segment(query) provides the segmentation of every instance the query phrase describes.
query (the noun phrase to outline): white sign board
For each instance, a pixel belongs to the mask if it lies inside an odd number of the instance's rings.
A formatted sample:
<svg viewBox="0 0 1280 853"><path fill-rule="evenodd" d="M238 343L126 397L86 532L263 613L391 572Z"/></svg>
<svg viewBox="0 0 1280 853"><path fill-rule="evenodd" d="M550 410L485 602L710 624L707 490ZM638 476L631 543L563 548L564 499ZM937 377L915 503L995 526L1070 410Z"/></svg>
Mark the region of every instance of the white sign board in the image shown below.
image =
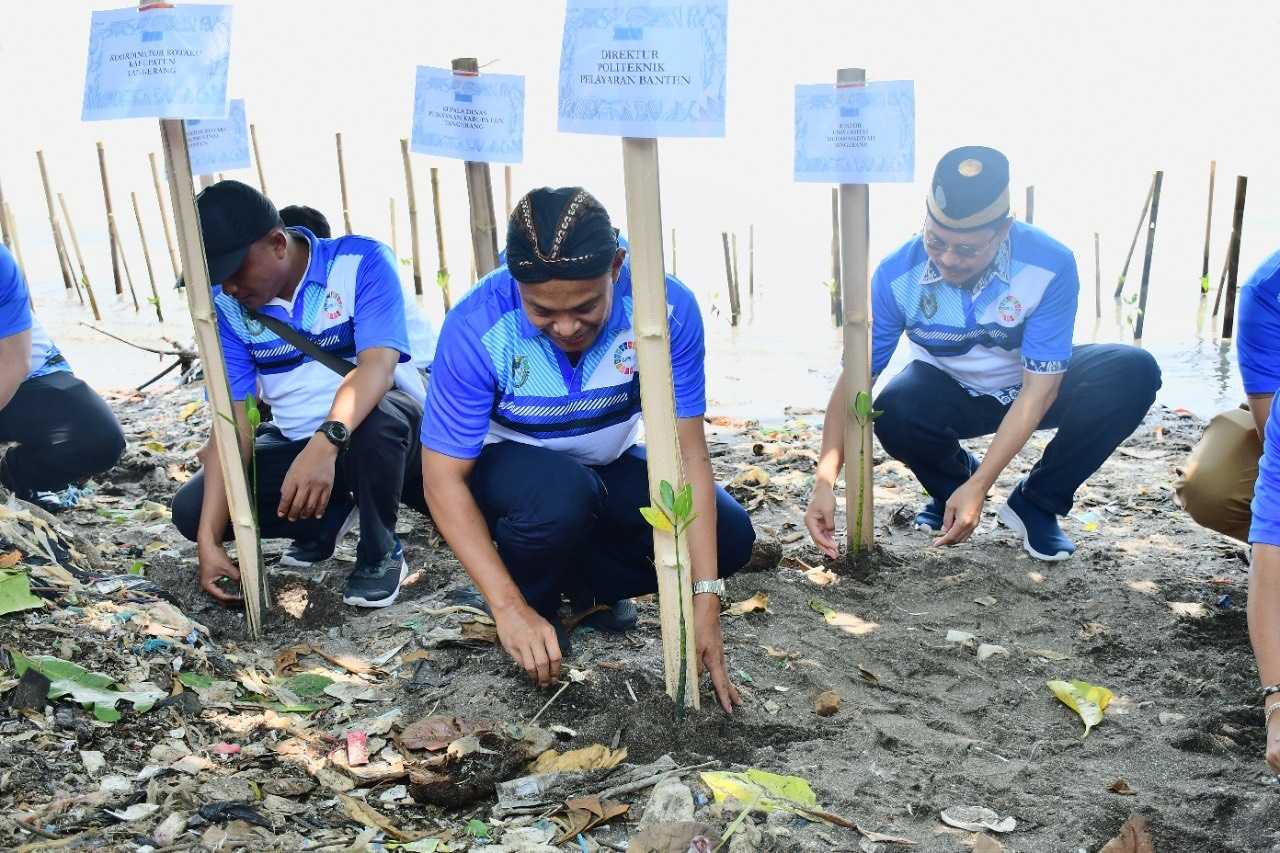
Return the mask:
<svg viewBox="0 0 1280 853"><path fill-rule="evenodd" d="M230 102L230 109L227 119L206 119L188 120L184 122L193 175L207 175L222 171L247 168L251 167L250 150L244 99L235 99Z"/></svg>
<svg viewBox="0 0 1280 853"><path fill-rule="evenodd" d="M416 78L411 148L413 152L477 162L520 163L523 158L524 100L524 77L513 75L455 73L453 70L418 66Z"/></svg>
<svg viewBox="0 0 1280 853"><path fill-rule="evenodd" d="M795 92L795 145L794 180L801 182L840 183L907 182L914 181L915 118L913 81L887 81L837 86L833 84L797 85Z"/></svg>
<svg viewBox="0 0 1280 853"><path fill-rule="evenodd" d="M230 51L231 5L183 5L166 8L130 8L92 13L82 115L82 121L131 118L225 118L228 112L227 83Z"/></svg>
<svg viewBox="0 0 1280 853"><path fill-rule="evenodd" d="M725 132L727 0L568 0L561 55L558 127L559 131L637 137L723 137Z"/></svg>

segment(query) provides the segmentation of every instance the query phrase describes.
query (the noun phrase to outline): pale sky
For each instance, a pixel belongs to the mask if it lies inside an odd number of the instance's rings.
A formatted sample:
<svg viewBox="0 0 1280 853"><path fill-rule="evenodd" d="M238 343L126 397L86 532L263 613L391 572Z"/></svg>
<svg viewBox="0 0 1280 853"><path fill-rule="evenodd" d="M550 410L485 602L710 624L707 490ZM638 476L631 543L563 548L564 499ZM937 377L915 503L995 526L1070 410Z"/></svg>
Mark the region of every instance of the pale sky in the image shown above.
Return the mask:
<svg viewBox="0 0 1280 853"><path fill-rule="evenodd" d="M747 227L756 225L760 331L798 342L825 328L823 281L829 276L829 187L792 181L794 85L832 80L838 66L865 66L869 79L914 79L917 109L916 183L876 185L871 190L872 257L877 259L909 236L922 220L924 190L938 156L958 144L987 144L1004 150L1012 162L1015 205L1021 211L1024 185L1036 185L1036 222L1076 250L1084 286L1082 313L1092 314L1092 233L1101 232L1104 293L1113 288L1154 168L1166 170L1156 245L1149 338L1188 336L1200 269L1209 160L1218 160L1212 276L1216 281L1228 235L1235 175L1250 176L1242 259L1244 275L1280 243L1275 34L1280 31L1280 4L1264 2L876 2L730 0L727 136L716 140L666 140L661 143L663 224L678 229L680 275L709 303L725 304L720 230L737 230L744 262ZM526 75L525 162L515 168L516 194L534 185L582 184L593 191L625 226L619 142L614 138L557 133L555 99L563 14L561 0L340 3L335 0L239 0L234 6L230 96L246 98L249 120L257 125L269 189L277 204L310 203L341 223L333 133L342 130L355 230L389 240L388 198L398 199L401 254L407 256L408 226L398 139L408 135L415 65L448 66L451 57L472 55L491 71ZM0 149L0 182L15 211L36 294L60 290L34 152L44 147L54 183L67 196L96 281L104 288L111 277L94 141L106 143L115 202L136 277L143 267L127 195L135 189L143 202L153 253L166 265L145 154L159 150L157 123L149 120L79 122L90 11L129 4L57 0L45 3L7 3L0 35L0 72L7 115ZM447 248L456 288L467 274L470 253L462 163L414 155L426 269L436 269L427 167L441 167ZM497 206L502 209L502 168L494 167ZM1140 241L1129 280L1136 281L1143 249ZM226 175L257 184L252 170Z"/></svg>

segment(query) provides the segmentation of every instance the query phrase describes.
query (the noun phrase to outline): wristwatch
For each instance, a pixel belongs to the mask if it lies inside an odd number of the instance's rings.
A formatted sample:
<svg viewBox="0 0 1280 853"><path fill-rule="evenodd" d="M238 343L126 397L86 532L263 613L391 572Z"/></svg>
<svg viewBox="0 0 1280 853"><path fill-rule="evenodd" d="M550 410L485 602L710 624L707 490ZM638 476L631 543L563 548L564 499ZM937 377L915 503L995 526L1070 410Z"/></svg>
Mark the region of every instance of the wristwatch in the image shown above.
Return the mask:
<svg viewBox="0 0 1280 853"><path fill-rule="evenodd" d="M321 434L340 450L345 450L351 438L351 431L346 425L339 421L325 421L316 431Z"/></svg>
<svg viewBox="0 0 1280 853"><path fill-rule="evenodd" d="M726 588L724 579L717 579L715 580L708 580L698 581L693 584L693 595L697 595L707 593L714 594L723 600L725 596Z"/></svg>

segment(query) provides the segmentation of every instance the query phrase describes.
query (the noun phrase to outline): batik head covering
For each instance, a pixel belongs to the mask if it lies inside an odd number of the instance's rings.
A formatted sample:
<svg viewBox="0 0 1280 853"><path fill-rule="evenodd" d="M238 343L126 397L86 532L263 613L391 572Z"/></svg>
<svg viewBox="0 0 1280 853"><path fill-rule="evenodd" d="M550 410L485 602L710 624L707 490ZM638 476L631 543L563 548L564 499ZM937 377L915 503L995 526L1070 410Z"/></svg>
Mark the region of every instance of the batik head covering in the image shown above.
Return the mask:
<svg viewBox="0 0 1280 853"><path fill-rule="evenodd" d="M551 188L544 187L530 191L515 206L508 224L506 251L507 266L512 276L521 283L534 284L554 279L577 280L596 278L609 270L619 247L618 232L612 225L607 211L591 194L581 187Z"/></svg>

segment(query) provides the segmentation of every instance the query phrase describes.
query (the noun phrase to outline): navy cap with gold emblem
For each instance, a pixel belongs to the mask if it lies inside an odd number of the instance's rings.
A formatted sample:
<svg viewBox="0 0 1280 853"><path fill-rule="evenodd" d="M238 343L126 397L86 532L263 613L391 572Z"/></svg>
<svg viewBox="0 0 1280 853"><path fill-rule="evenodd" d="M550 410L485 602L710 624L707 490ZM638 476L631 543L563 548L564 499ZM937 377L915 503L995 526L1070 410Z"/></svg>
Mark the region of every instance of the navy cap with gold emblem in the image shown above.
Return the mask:
<svg viewBox="0 0 1280 853"><path fill-rule="evenodd" d="M941 158L935 170L926 208L931 219L943 227L955 231L972 231L999 224L1009 216L1009 164L1007 158L997 150L981 146L967 146L951 150Z"/></svg>

